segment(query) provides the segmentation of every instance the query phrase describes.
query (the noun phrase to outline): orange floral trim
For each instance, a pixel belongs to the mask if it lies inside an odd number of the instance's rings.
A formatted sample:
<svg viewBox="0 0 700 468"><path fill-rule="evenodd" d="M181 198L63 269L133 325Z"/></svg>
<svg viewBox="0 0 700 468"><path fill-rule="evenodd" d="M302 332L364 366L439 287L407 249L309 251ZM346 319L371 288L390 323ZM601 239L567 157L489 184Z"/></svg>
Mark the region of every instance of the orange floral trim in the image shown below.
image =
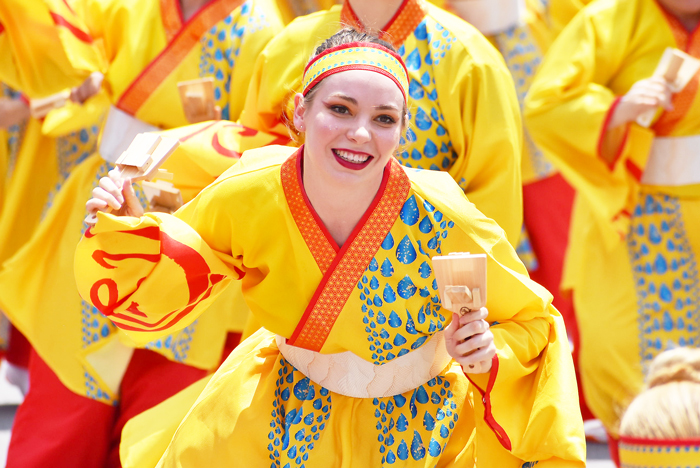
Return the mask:
<svg viewBox="0 0 700 468"><path fill-rule="evenodd" d="M700 76L699 71L691 80L683 90L673 96L672 103L674 107L672 111L667 111L663 113L652 127L657 136L665 136L670 135L673 129L687 114L692 106L698 92L698 87ZM693 57L700 58L700 28L696 28L693 32L688 32L678 19L657 2L657 4L666 19L674 37L678 48L684 51Z"/></svg>
<svg viewBox="0 0 700 468"><path fill-rule="evenodd" d="M172 40L183 26L183 20L181 8L178 0L160 0L160 6L162 21L166 34L167 41L171 42Z"/></svg>
<svg viewBox="0 0 700 468"><path fill-rule="evenodd" d="M245 0L213 0L203 8L183 26L175 37L161 53L141 73L132 83L120 98L117 104L118 108L132 115L136 115L140 108L167 77L171 73L176 69L190 52L198 43L203 34L218 22L223 20L234 10L242 4Z"/></svg>
<svg viewBox="0 0 700 468"><path fill-rule="evenodd" d="M321 350L336 320L365 269L378 250L397 218L410 190L410 181L399 163L393 157L385 169L381 186L374 200L344 245L325 274L288 344L315 351Z"/></svg>
<svg viewBox="0 0 700 468"><path fill-rule="evenodd" d="M303 151L303 146L281 165L281 180L287 202L295 222L299 230L322 273L325 274L336 256L339 248L330 235L325 230L325 226L309 208L310 204L301 185L301 163Z"/></svg>
<svg viewBox="0 0 700 468"><path fill-rule="evenodd" d="M379 35L380 38L389 42L396 47L400 47L421 22L427 14L427 7L423 0L404 0L394 16L382 29ZM361 31L365 29L364 26L350 5L350 2L345 1L341 13L341 23Z"/></svg>

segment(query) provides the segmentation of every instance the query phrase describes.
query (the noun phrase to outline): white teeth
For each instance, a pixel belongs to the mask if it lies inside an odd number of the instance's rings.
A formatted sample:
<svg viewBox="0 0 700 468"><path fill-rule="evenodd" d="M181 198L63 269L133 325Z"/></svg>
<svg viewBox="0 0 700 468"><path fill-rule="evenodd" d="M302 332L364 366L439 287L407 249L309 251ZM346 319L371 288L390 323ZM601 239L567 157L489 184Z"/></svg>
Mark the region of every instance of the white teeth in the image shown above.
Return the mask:
<svg viewBox="0 0 700 468"><path fill-rule="evenodd" d="M341 150L334 150L335 154L342 159L352 163L360 164L365 162L369 159L369 155L360 155L353 153L348 152Z"/></svg>

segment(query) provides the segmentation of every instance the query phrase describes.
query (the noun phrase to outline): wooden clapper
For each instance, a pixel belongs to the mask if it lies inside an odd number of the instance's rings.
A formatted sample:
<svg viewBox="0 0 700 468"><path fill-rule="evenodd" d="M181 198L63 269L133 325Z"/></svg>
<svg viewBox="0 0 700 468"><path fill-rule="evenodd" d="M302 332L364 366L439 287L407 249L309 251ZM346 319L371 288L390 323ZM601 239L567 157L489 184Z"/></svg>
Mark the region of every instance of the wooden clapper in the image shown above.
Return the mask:
<svg viewBox="0 0 700 468"><path fill-rule="evenodd" d="M30 113L33 118L38 119L45 117L50 111L63 107L67 104L71 96L71 90L66 90L61 92L54 94L44 98L30 100Z"/></svg>
<svg viewBox="0 0 700 468"><path fill-rule="evenodd" d="M191 123L196 123L211 120L220 120L221 116L221 108L216 105L214 94L214 84L212 76L204 78L180 82L178 84L178 89L185 113L186 120Z"/></svg>
<svg viewBox="0 0 700 468"><path fill-rule="evenodd" d="M486 254L472 254L468 253L451 253L446 256L436 256L432 258L433 269L438 285L438 291L441 298L443 307L461 315L485 306L486 302Z"/></svg>
<svg viewBox="0 0 700 468"><path fill-rule="evenodd" d="M477 310L485 306L486 302L487 285L486 270L487 259L485 254L472 254L467 253L451 253L446 256L436 256L432 258L433 271L438 285L438 292L441 298L443 307L462 316L471 311ZM469 364L469 372L478 373L484 372L481 364Z"/></svg>
<svg viewBox="0 0 700 468"><path fill-rule="evenodd" d="M672 93L680 92L700 69L700 60L689 55L677 49L671 48L666 48L652 77L663 77L664 80L669 83ZM638 117L636 121L640 126L649 127L658 110L652 110L644 113Z"/></svg>
<svg viewBox="0 0 700 468"><path fill-rule="evenodd" d="M132 182L141 181L148 181L152 179L157 175L164 178L170 178L172 175L159 168L163 163L173 152L180 144L178 140L161 136L153 133L142 133L137 135L129 146L116 161L116 166L120 171L121 178L130 178ZM84 221L89 225L94 225L98 218L94 215L89 215Z"/></svg>

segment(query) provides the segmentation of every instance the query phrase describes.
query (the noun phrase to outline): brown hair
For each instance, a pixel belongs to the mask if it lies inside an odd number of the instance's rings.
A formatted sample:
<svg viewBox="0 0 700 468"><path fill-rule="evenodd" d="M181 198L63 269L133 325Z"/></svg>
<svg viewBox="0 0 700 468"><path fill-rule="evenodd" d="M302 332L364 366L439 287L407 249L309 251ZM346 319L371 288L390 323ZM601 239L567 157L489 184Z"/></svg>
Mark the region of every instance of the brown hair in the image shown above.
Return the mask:
<svg viewBox="0 0 700 468"><path fill-rule="evenodd" d="M621 420L620 435L631 437L661 439L690 439L700 437L700 349L682 347L663 352L654 359L648 372L646 389L632 401Z"/></svg>

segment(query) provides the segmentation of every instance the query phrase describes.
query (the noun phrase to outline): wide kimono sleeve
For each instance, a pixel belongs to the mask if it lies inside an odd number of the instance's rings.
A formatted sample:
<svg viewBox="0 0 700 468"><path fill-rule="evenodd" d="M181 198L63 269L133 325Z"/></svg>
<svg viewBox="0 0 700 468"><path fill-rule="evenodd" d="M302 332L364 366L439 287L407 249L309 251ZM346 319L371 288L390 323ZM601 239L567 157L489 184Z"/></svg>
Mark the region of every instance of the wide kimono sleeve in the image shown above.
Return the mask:
<svg viewBox="0 0 700 468"><path fill-rule="evenodd" d="M514 244L520 236L522 221L522 192L521 169L522 147L522 124L519 107L512 78L502 58L493 46L475 29L448 15L436 12L435 16L456 35L457 42L453 43L449 54L445 55L435 67L435 81L447 128L457 159L448 171L480 211L497 222L505 231L509 240Z"/></svg>
<svg viewBox="0 0 700 468"><path fill-rule="evenodd" d="M513 458L526 462L539 462L539 466L583 466L585 458L585 441L572 359L561 314L551 305L552 295L529 278L526 270L502 230L470 204L448 179L442 183L420 184L423 192L447 218L453 220L462 235L448 236L441 244L443 254L462 251L483 252L487 254L487 307L497 353L488 374L465 374L474 385L474 401L477 430L477 459L489 460L489 466L513 466Z"/></svg>
<svg viewBox="0 0 700 468"><path fill-rule="evenodd" d="M160 336L183 328L195 320L233 280L243 278L246 269L242 264L242 251L232 240L232 221L221 195L227 193L218 182L206 189L174 215L149 213L139 218L98 214L98 222L85 233L76 250L75 261L76 280L79 292L84 299L93 305L139 343L146 343Z"/></svg>
<svg viewBox="0 0 700 468"><path fill-rule="evenodd" d="M634 19L637 15L633 2L623 1L616 2L606 1L592 3L576 16L552 45L526 98L524 116L531 136L572 186L591 204L609 243L619 242L620 233L627 233L625 219L621 214L628 210L631 188L635 184L636 168L644 167L653 138L653 132L634 124L629 125L624 136L611 148L605 145L608 122L620 97L628 90L623 86L613 87L611 82L619 77L627 56L640 38ZM635 76L640 80L649 76Z"/></svg>
<svg viewBox="0 0 700 468"><path fill-rule="evenodd" d="M78 85L92 72L101 68L102 64L101 56L81 19L61 0L3 0L0 5L0 35L4 36L0 48L0 80L14 88L20 90L32 98L41 98Z"/></svg>

